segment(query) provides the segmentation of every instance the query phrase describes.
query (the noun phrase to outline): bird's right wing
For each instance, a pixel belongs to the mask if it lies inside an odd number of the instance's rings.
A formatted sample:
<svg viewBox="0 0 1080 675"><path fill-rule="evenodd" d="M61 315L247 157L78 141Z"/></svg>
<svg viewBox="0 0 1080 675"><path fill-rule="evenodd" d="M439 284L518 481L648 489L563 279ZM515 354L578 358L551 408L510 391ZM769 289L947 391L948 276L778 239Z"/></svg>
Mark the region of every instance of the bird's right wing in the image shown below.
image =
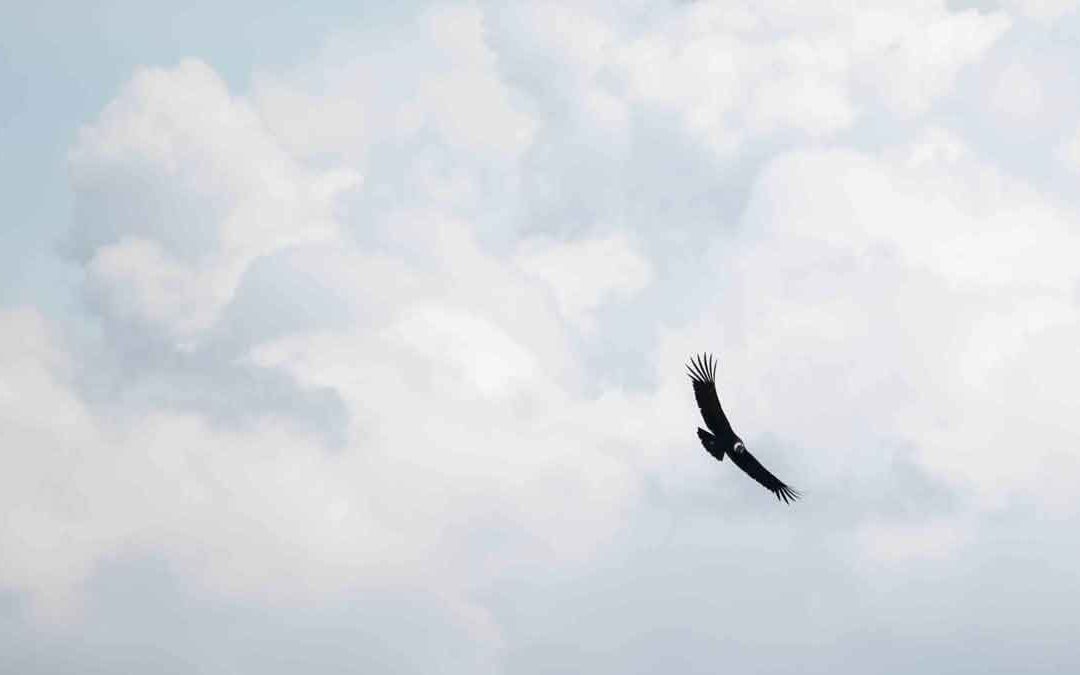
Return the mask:
<svg viewBox="0 0 1080 675"><path fill-rule="evenodd" d="M716 364L711 355L706 354L693 358L687 367L692 383L695 397L706 426L716 435L723 438L732 433L731 426L722 409L715 387L715 380Z"/></svg>
<svg viewBox="0 0 1080 675"><path fill-rule="evenodd" d="M742 445L741 450L730 450L727 454L734 463L748 475L767 489L775 494L778 500L782 499L786 503L796 500L802 495L778 479L770 472Z"/></svg>

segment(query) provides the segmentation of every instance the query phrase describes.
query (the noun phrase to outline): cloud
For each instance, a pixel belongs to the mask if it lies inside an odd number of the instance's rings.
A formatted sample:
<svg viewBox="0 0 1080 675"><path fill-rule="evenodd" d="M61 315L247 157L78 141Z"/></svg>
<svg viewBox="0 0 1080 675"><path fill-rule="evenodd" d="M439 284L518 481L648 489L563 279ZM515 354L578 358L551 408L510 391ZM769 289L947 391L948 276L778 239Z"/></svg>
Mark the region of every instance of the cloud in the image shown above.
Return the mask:
<svg viewBox="0 0 1080 675"><path fill-rule="evenodd" d="M0 313L0 420L11 437L0 452L1 586L14 599L0 608L17 670L57 671L91 662L121 673L155 657L139 649L117 656L128 635L160 638L177 671L293 670L296 664L422 672L654 671L658 664L713 670L718 650L737 671L778 653L777 670L906 672L929 663L963 663L980 672L1044 652L1067 664L1076 549L1059 534L1075 525L1080 472L1071 404L1080 317L1076 205L990 151L957 120L953 87L995 50L1012 23L1002 11L953 10L941 2L843 7L772 2L610 6L595 4L442 4L340 32L303 63L258 69L247 88L231 86L204 60L139 70L75 141L68 160L76 206L64 251L83 276L77 321L29 306ZM681 365L702 349L719 353L721 400L762 463L808 494L795 508L781 509L754 483L702 453L693 431L701 423ZM1053 90L1040 67L993 65L999 108L964 112L1021 118L1058 105L1053 96L1001 97L1036 77ZM940 635L958 635L979 653L970 657Z"/></svg>
<svg viewBox="0 0 1080 675"><path fill-rule="evenodd" d="M1075 0L1005 0L1002 4L1018 14L1024 17L1044 22L1051 22L1075 11L1077 4Z"/></svg>
<svg viewBox="0 0 1080 675"><path fill-rule="evenodd" d="M762 175L744 217L747 246L720 254L717 265L734 268L732 301L721 306L720 315L734 318L739 349L729 357L734 379L745 366L745 384L772 401L768 409L786 409L784 434L831 449L864 447L871 437L895 435L922 449L921 460L944 476L974 486L989 498L1021 492L1064 507L1055 495L1074 492L1076 475L1058 462L1061 449L1075 446L1075 433L1057 423L1063 410L1051 400L1066 400L1074 374L1067 361L1051 368L1039 344L1062 344L1080 329L1073 293L1078 277L1068 253L1079 249L1072 212L1052 207L1041 195L973 159L937 131L903 149L876 157L863 153L816 151L779 157ZM813 393L823 383L830 383L826 400ZM1030 405L1033 397L1045 402L1036 412ZM1018 466L1015 453L1022 446L1025 461ZM1041 373L1036 385L1022 373ZM760 425L776 419L763 410Z"/></svg>
<svg viewBox="0 0 1080 675"><path fill-rule="evenodd" d="M196 415L161 412L109 421L79 399L73 386L73 357L45 331L39 314L26 310L4 314L5 334L12 340L38 345L35 352L5 363L5 426L13 431L5 474L3 543L13 554L5 558L3 585L29 591L46 615L63 615L74 610L80 585L102 559L145 550L167 550L197 575L227 577L233 585L261 585L278 574L271 551L278 550L281 563L298 553L310 561L343 561L360 541L352 537L322 538L316 520L332 526L364 515L345 513L340 507L342 486L327 468L334 462L314 443L267 419L254 430L228 431L213 428ZM332 576L330 569L307 568L316 575Z"/></svg>
<svg viewBox="0 0 1080 675"><path fill-rule="evenodd" d="M495 54L486 43L484 16L478 7L468 3L433 6L404 22L390 37L372 30L338 36L328 44L315 62L283 74L262 72L255 77L254 98L263 119L291 151L300 155L329 154L361 159L384 144L395 145L429 133L452 149L497 161L511 161L529 145L538 123L513 100L512 93L499 76ZM374 49L356 49L359 44L374 45Z"/></svg>
<svg viewBox="0 0 1080 675"><path fill-rule="evenodd" d="M384 215L372 233L374 247L357 246L335 212L341 192L358 186L352 169L312 170L277 142L243 96L234 96L207 65L188 61L173 69L140 72L95 123L85 128L71 157L76 194L91 207L77 218L68 249L85 265L89 306L103 330L100 342L47 342L57 359L78 362L74 373L61 380L37 358L27 367L49 396L24 402L42 410L57 408L57 399L77 411L79 423L57 446L78 448L86 465L74 465L81 513L60 511L48 527L14 519L4 541L25 551L5 576L5 585L29 593L45 612L70 612L78 589L110 555L162 554L199 584L227 596L251 597L274 585L285 600L422 574L453 533L487 521L493 533L525 521L528 536L512 542L560 560L586 555L598 545L587 525L612 522L635 487L624 466L553 422L587 400L565 388L573 374L557 309L541 282L528 280L510 259L502 260L485 251L468 225L445 211L404 208ZM474 12L432 24L445 48L469 51ZM10 479L34 486L64 460L40 453L41 462L26 462ZM51 512L44 495L14 493L29 517ZM444 582L457 589L475 574L458 572L474 554L463 550ZM445 128L453 151L479 149L457 123ZM17 445L35 448L52 435L44 419ZM327 435L311 425L329 422L311 403L345 411ZM176 203L199 213L202 228L186 229L188 211L168 209ZM42 342L24 334L43 320L21 320L15 339ZM96 368L72 355L76 348L98 355ZM78 546L59 543L82 521ZM537 306L532 319L513 320L520 307ZM428 113L445 123L438 99L430 99ZM45 566L41 557L58 548L66 553ZM572 512L594 513L568 528ZM119 180L128 173L142 176L140 185ZM560 509L540 508L562 496ZM152 200L139 188L150 181Z"/></svg>
<svg viewBox="0 0 1080 675"><path fill-rule="evenodd" d="M612 235L607 237L563 243L553 242L543 239L533 239L523 242L516 257L517 263L526 273L543 281L549 286L563 315L569 320L579 325L590 326L588 313L601 305L611 295L631 295L639 291L651 281L652 270L648 262L624 236Z"/></svg>
<svg viewBox="0 0 1080 675"><path fill-rule="evenodd" d="M1009 22L1003 14L952 13L935 3L922 3L913 11L898 11L885 5L845 9L824 6L795 11L789 3L686 3L659 22L658 29L635 36L592 28L589 50L566 47L565 60L577 59L577 81L587 80L586 91L608 92L615 81L623 102L660 107L681 117L690 133L723 155L738 150L745 141L795 131L814 137L828 137L851 126L861 112L852 99L859 88L870 87L890 109L905 115L921 114L946 90L962 66L978 59L1004 32ZM584 25L597 25L586 17Z"/></svg>
<svg viewBox="0 0 1080 675"><path fill-rule="evenodd" d="M1011 120L1022 123L1031 123L1039 117L1043 103L1042 87L1038 77L1021 65L1015 64L1002 71L991 98L992 103L999 112Z"/></svg>
<svg viewBox="0 0 1080 675"><path fill-rule="evenodd" d="M139 73L94 124L84 128L69 160L77 198L77 219L68 244L73 255L87 266L87 288L104 313L182 342L208 327L232 295L246 266L254 259L284 246L331 237L337 227L333 214L334 197L358 184L359 176L352 170L312 171L296 163L267 132L249 104L230 95L223 81L204 63L188 61L171 70L145 70Z"/></svg>
<svg viewBox="0 0 1080 675"><path fill-rule="evenodd" d="M936 3L924 3L922 13L897 12L875 8L860 14L856 20L859 54L865 64L859 73L860 80L873 89L890 110L902 116L913 116L924 112L947 90L963 67L977 60L1000 38L1010 25L1009 19L1002 13L982 13L972 10L949 12Z"/></svg>
<svg viewBox="0 0 1080 675"><path fill-rule="evenodd" d="M1060 159L1065 165L1067 169L1074 173L1080 171L1080 130L1079 128L1072 138L1067 139L1060 147L1058 154Z"/></svg>

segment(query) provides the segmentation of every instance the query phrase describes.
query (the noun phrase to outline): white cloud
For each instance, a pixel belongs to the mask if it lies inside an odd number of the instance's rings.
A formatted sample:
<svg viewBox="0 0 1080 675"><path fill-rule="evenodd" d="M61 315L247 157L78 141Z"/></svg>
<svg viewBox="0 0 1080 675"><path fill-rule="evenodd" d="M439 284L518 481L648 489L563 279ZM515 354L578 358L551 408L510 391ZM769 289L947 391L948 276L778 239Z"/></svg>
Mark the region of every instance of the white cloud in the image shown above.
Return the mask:
<svg viewBox="0 0 1080 675"><path fill-rule="evenodd" d="M451 143L466 149L489 153L519 153L528 145L535 130L535 122L525 114L515 109L506 87L501 81L495 68L495 56L485 43L483 16L478 7L439 9L425 18L425 23L435 44L441 52L452 56L449 71L429 79L422 85L422 102L432 120Z"/></svg>
<svg viewBox="0 0 1080 675"><path fill-rule="evenodd" d="M861 111L853 101L857 87L869 87L892 110L907 117L925 113L934 100L946 92L962 67L979 59L1010 25L1003 13L950 12L939 3L927 2L901 9L884 3L848 8L820 5L799 13L787 3L738 7L722 3L688 3L658 30L606 49L614 66L628 84L628 95L635 100L670 108L684 117L688 128L723 154L732 151L748 138L794 129L813 136L828 136L851 126Z"/></svg>
<svg viewBox="0 0 1080 675"><path fill-rule="evenodd" d="M29 590L42 599L42 610L47 614L64 614L74 600L71 578L83 576L95 557L115 543L122 532L103 526L87 513L87 504L94 491L87 483L75 480L91 461L80 441L96 429L93 417L67 387L66 379L70 377L71 359L58 347L47 323L34 310L17 310L0 313L0 333L4 342L0 394L0 419L5 430L4 471L0 473L0 491L5 517L0 523L0 539L6 552L0 567L0 581L5 587Z"/></svg>
<svg viewBox="0 0 1080 675"><path fill-rule="evenodd" d="M448 361L460 370L460 374L482 394L490 396L500 394L513 385L515 380L527 380L534 376L537 369L535 358L499 328L485 319L462 312L436 306L415 309L394 326L395 338L423 353L431 361Z"/></svg>
<svg viewBox="0 0 1080 675"><path fill-rule="evenodd" d="M186 212L165 212L153 223L104 217L80 221L74 240L81 245L98 318L105 326L146 325L165 333L166 349L182 347L196 356L214 348L216 337L237 330L233 303L260 258L282 261L270 268L324 297L341 298L352 313L342 324L298 323L284 334L255 332L236 345L245 366L287 373L302 387L329 388L342 398L350 418L342 451L333 454L271 412L238 429L220 428L195 411L156 410L149 401L127 414L121 397L97 410L80 401L78 382L57 382L37 358L26 367L48 395L25 400L8 412L11 420L25 416L20 406L51 410L74 409L77 426L58 440L44 419L27 430L22 446L56 445L53 453L8 472L12 480L31 487L58 470L64 452L79 452L78 485L61 483L85 499L78 509L37 522L52 509L48 494L12 491L20 503L2 544L23 550L4 575L4 585L31 593L47 609L69 607L81 584L111 555L165 554L185 576L222 595L292 601L361 586L433 576L451 597L479 577L468 566L471 550L446 558L458 531L506 528L509 521L525 533L508 551L484 563L490 573L529 549L558 563L589 556L635 491L635 481L620 461L564 427L560 421L589 401L574 392L562 326L542 282L525 279L514 263L484 251L469 225L443 212L401 208L386 215L371 229L378 251L360 249L333 217L334 197L355 185L350 171L314 172L277 146L242 99L232 98L206 66L188 62L176 70L143 72L83 135L72 159L78 189L119 209L140 202L139 192L108 177L144 165L163 199L205 198L219 206L201 233L184 230ZM636 288L643 263L620 240L599 247L616 255L615 289ZM188 86L219 111L190 129L183 108L172 106ZM262 298L257 315L284 309L283 296ZM247 209L262 198L282 209L253 217ZM11 331L17 341L42 342L24 329ZM183 371L157 375L185 386ZM103 426L98 419L110 406L116 421ZM67 545L59 543L76 527L80 534ZM60 344L48 352L72 360ZM136 359L120 368L147 368Z"/></svg>
<svg viewBox="0 0 1080 675"><path fill-rule="evenodd" d="M815 654L826 641L837 653L791 670L831 673L874 634L931 635L915 607L946 601L920 592L920 573L957 577L1034 519L1044 527L1024 566L979 576L993 590L1020 574L1031 580L1078 555L1046 545L1057 524L1075 521L1080 475L1073 392L1080 327L1077 214L1068 198L1046 191L956 123L957 102L937 107L965 67L981 61L1010 24L1002 12L957 11L931 0L912 4L686 3L610 8L597 4L443 5L336 35L308 62L255 73L250 91L231 91L209 64L189 60L172 69L141 69L79 137L69 157L77 209L68 248L85 279L85 326L32 309L0 313L0 509L0 585L56 616L90 596L86 626L110 625L100 579L133 557L162 560L186 602L145 598L202 627L221 606L247 608L286 630L287 640L253 627L259 655L302 644L295 617L387 592L383 619L358 627L345 614L314 623L330 641L398 646L409 662L417 624L452 642L440 664L480 664L495 672L534 672L554 663L617 673L748 644ZM681 364L704 348L720 355L720 394L736 427L766 466L808 494L795 508L779 508L757 485L702 453L692 430L701 424ZM1058 105L1050 87L1001 70L998 112L1030 120ZM182 652L200 667L263 670L211 639ZM957 609L933 614L941 633L971 631L970 616ZM427 598L416 625L403 588ZM752 646L732 663L759 662Z"/></svg>
<svg viewBox="0 0 1080 675"><path fill-rule="evenodd" d="M1001 13L983 14L973 10L951 13L934 3L928 3L923 13L879 9L869 10L858 15L855 20L860 81L871 87L892 110L904 116L913 116L926 112L935 99L947 92L958 73L964 66L976 61L1003 35L1010 25L1008 17Z"/></svg>
<svg viewBox="0 0 1080 675"><path fill-rule="evenodd" d="M359 184L359 176L350 170L312 171L298 164L276 144L245 100L231 96L222 80L205 64L188 60L172 70L145 69L139 73L94 124L83 128L70 160L77 197L82 205L71 242L80 260L89 261L87 284L108 314L142 322L175 340L186 341L207 328L230 298L244 270L255 258L286 246L333 236L338 226L333 211L335 197Z"/></svg>
<svg viewBox="0 0 1080 675"><path fill-rule="evenodd" d="M631 295L648 285L653 273L649 263L631 242L621 235L610 235L606 237L568 242L556 242L541 238L523 241L515 259L525 273L541 280L550 288L561 311L567 319L586 329L592 326L591 314L610 296Z"/></svg>
<svg viewBox="0 0 1080 675"><path fill-rule="evenodd" d="M1066 139L1064 143L1058 148L1058 157L1070 172L1080 173L1080 128L1076 129L1071 138Z"/></svg>
<svg viewBox="0 0 1080 675"><path fill-rule="evenodd" d="M73 389L72 356L48 333L44 321L32 310L3 314L4 336L15 343L35 345L34 351L4 350L21 356L3 362L4 395L0 413L9 432L5 445L2 499L5 514L0 543L7 552L0 574L4 586L30 592L45 616L65 616L77 607L80 587L97 565L110 557L150 550L168 551L190 573L227 592L265 592L274 587L283 595L334 588L361 570L379 566L375 551L386 551L388 538L356 499L347 480L347 459L327 455L318 445L267 419L251 432L221 432L194 416L160 412L137 419L107 421L81 401Z"/></svg>
<svg viewBox="0 0 1080 675"><path fill-rule="evenodd" d="M516 158L533 140L541 125L522 106L546 105L528 95L531 76L505 66L519 59L559 71L561 81L534 83L537 88L559 96L595 126L593 133L624 140L632 106L644 104L679 115L689 132L724 156L746 140L792 131L825 138L851 126L862 110L852 102L859 87L870 87L891 108L902 115L920 115L948 89L960 69L979 58L1010 25L1004 13L950 12L939 2L925 2L901 10L886 4L847 9L829 6L794 11L789 3L754 4L684 3L646 32L624 19L614 21L599 8L558 2L482 11L474 6L433 9L405 28L407 48L356 50L354 43L383 43L368 33L339 37L313 67L304 67L285 77L263 72L256 78L255 97L263 117L293 152L366 156L372 143L411 138L430 125L449 146L488 157ZM406 63L391 83L378 74ZM504 52L497 61L492 44Z"/></svg>
<svg viewBox="0 0 1080 675"><path fill-rule="evenodd" d="M1003 0L1002 4L1013 11L1022 16L1044 22L1051 22L1075 11L1078 5L1077 0Z"/></svg>
<svg viewBox="0 0 1080 675"><path fill-rule="evenodd" d="M370 32L341 35L329 43L317 60L286 73L260 72L255 79L253 96L261 116L291 152L304 156L322 154L343 155L353 160L364 160L373 145L403 143L430 131L454 150L495 161L511 161L529 146L538 123L512 99L509 89L499 76L495 56L486 42L484 16L478 8L468 3L442 5L429 9L390 36L378 36Z"/></svg>
<svg viewBox="0 0 1080 675"><path fill-rule="evenodd" d="M1053 207L1038 193L955 150L955 140L945 140L948 153L929 153L923 140L910 150L876 157L864 153L817 151L778 158L758 183L743 223L750 234L745 248L725 252L717 264L731 268L735 292L721 314L734 318L740 347L730 358L735 379L770 404L742 413L752 426L775 424L774 409L787 410L778 432L838 456L837 462L859 461L887 436L900 437L921 450L920 459L940 475L975 489L992 504L1018 494L1061 507L1060 495L1076 491L1080 475L1059 463L1062 451L1076 445L1076 431L1061 423L1062 409L1049 401L1068 399L1075 373L1068 359L1051 368L1046 351L1035 346L1080 337L1080 315L1072 296L1080 274L1071 260L1080 247L1073 214ZM1036 412L1029 404L1035 397L1048 402ZM912 166L911 154L925 159Z"/></svg>
<svg viewBox="0 0 1080 675"><path fill-rule="evenodd" d="M1037 75L1021 64L1011 64L1002 71L993 90L990 100L995 109L1011 122L1031 124L1037 121L1043 108L1043 88Z"/></svg>

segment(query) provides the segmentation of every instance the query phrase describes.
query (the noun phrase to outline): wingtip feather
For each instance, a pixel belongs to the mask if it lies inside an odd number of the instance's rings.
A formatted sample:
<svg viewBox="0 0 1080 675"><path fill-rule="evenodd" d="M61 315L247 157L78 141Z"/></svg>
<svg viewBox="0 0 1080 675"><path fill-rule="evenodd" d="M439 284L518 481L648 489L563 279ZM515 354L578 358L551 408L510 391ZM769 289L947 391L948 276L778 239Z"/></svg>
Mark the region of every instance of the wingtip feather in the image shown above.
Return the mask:
<svg viewBox="0 0 1080 675"><path fill-rule="evenodd" d="M785 485L783 485L775 491L779 499L782 495L784 503L791 503L796 501L802 497L802 493L795 489Z"/></svg>
<svg viewBox="0 0 1080 675"><path fill-rule="evenodd" d="M715 382L715 378L717 363L714 357L708 353L703 353L690 356L692 357L686 367L689 375L694 380L707 383Z"/></svg>

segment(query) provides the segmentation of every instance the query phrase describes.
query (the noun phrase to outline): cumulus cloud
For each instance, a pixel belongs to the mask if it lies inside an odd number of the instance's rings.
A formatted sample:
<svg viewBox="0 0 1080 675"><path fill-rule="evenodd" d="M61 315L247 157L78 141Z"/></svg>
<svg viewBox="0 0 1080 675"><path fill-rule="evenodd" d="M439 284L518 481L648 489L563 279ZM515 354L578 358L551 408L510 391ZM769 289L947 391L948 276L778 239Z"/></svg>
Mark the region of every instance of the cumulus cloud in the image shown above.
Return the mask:
<svg viewBox="0 0 1080 675"><path fill-rule="evenodd" d="M372 30L335 37L313 63L285 73L258 73L253 94L263 118L290 150L301 155L346 154L357 160L379 145L400 143L429 133L453 149L491 159L512 160L528 146L538 123L513 100L512 92L498 75L496 56L487 43L484 16L478 7L467 3L432 7L389 35ZM357 49L360 44L377 47Z"/></svg>
<svg viewBox="0 0 1080 675"><path fill-rule="evenodd" d="M157 631L182 671L288 670L296 663L420 672L643 672L676 662L692 671L721 649L744 671L770 652L784 656L781 672L835 672L847 668L907 672L923 659L958 659L934 637L958 634L983 648L985 667L1038 651L1028 643L1008 652L1001 638L1046 631L1049 652L1065 659L1070 592L1053 596L1038 578L1069 587L1079 552L1054 536L1077 518L1080 430L1072 420L1073 347L1080 339L1077 207L984 151L937 106L1012 26L1005 13L916 4L682 3L658 6L439 4L340 32L301 64L258 69L247 88L227 85L214 65L197 59L137 71L75 140L68 159L76 205L63 253L82 271L82 324L49 315L31 304L0 313L0 421L7 432L0 470L0 585L18 601L0 607L0 647L22 671L63 671L64 628L24 619L21 606L86 627L86 651L117 672L118 631ZM703 454L692 431L700 422L681 364L699 350L719 352L721 399L740 432L763 463L808 494L795 508L779 509L753 482ZM990 114L1029 121L1056 102L1032 68L998 67ZM258 649L222 639L227 624L247 626ZM1004 590L1025 578L1036 595L1017 599ZM892 648L883 635L902 635L916 656ZM136 581L152 591L134 598L115 589ZM1039 617L1020 627L1003 607ZM1040 614L1034 596L1057 598Z"/></svg>
<svg viewBox="0 0 1080 675"><path fill-rule="evenodd" d="M769 384L769 400L787 396L786 432L806 443L816 437L820 447L865 447L872 435L900 437L921 450L921 460L952 480L969 483L990 497L1019 491L1069 509L1058 496L1075 492L1075 474L1059 465L1060 449L1075 446L1075 434L1054 422L1063 411L1051 400L1067 400L1075 372L1068 361L1050 369L1039 343L1073 339L1080 324L1072 294L1079 277L1070 257L1080 248L1073 212L1052 206L1042 195L971 158L949 135L936 132L881 156L845 151L816 151L779 157L763 174L746 212L747 247L722 254L723 265L736 268L734 302L721 315L736 316L746 344L730 369ZM814 398L814 389L831 381L829 401ZM1028 461L1017 467L1015 453L1021 445ZM1044 401L1037 414L1029 405L1033 397ZM1022 372L1042 374L1025 384ZM798 401L819 401L823 407L809 406Z"/></svg>
<svg viewBox="0 0 1080 675"><path fill-rule="evenodd" d="M99 369L81 364L54 396L68 397L84 419L66 442L86 453L78 490L111 495L107 501L85 505L84 546L58 558L56 579L35 578L35 559L13 569L7 585L38 594L39 583L68 595L111 552L163 551L200 582L225 594L252 595L273 584L286 599L301 591L318 593L417 573L446 546L446 534L486 520L493 504L503 505L489 527L499 530L525 518L526 544L556 557L580 555L596 546L586 528L572 534L569 513L592 511L594 527L614 517L634 485L620 463L550 421L589 401L563 388L573 374L555 302L513 263L486 252L469 226L446 211L405 206L383 216L371 234L373 247L359 247L335 213L338 196L359 186L356 170L312 168L265 126L246 97L233 95L209 66L190 60L173 69L141 71L94 123L85 128L71 157L73 182L82 203L68 249L85 264L89 304L105 330ZM476 135L491 123L464 112L447 120L448 97L490 92L496 80L470 74L491 59L481 48L475 10L434 14L420 23L436 49L462 54L467 77L429 80L422 113L438 124L452 152L503 151L510 138ZM272 373L284 373L296 392L331 391L348 415L334 451L318 434L289 425L290 412L250 399L243 388L276 386ZM221 427L211 408L222 390L254 407L242 427ZM56 468L29 462L11 476L29 486ZM134 355L125 332L140 333L152 356ZM540 508L568 489L579 495L558 509ZM38 551L65 549L46 529ZM505 104L497 92L476 102L484 111ZM17 546L31 524L16 523L7 540ZM123 422L102 427L97 418L108 410ZM77 515L55 524L61 533L76 527ZM570 453L591 475L568 471ZM537 307L530 320L515 319L520 307ZM454 574L445 579L453 588L473 576ZM50 347L69 361L73 344ZM633 279L623 291L638 291L648 280ZM31 400L41 410L57 407L51 400ZM229 515L214 522L208 515L218 508ZM192 211L202 218L192 229L186 219ZM401 485L416 492L406 506ZM29 514L45 509L26 498ZM168 489L157 483L177 473ZM139 175L138 185L120 178Z"/></svg>
<svg viewBox="0 0 1080 675"><path fill-rule="evenodd" d="M247 265L254 259L285 246L332 236L337 226L333 214L334 196L359 184L359 175L350 170L314 171L295 162L269 134L249 104L231 96L221 78L202 62L188 61L171 70L145 70L139 73L93 124L84 128L71 155L72 180L78 197L77 218L69 246L76 258L86 263L88 290L107 314L182 341L206 329L229 300Z"/></svg>
<svg viewBox="0 0 1080 675"><path fill-rule="evenodd" d="M648 262L625 237L614 235L609 237L575 241L566 243L557 243L542 239L533 239L523 242L517 257L518 264L526 273L543 281L549 286L563 315L571 321L588 326L588 313L598 307L611 295L631 295L645 287L651 281L652 271Z"/></svg>
<svg viewBox="0 0 1080 675"><path fill-rule="evenodd" d="M922 3L922 14L878 9L868 10L857 18L858 46L867 66L859 74L893 112L906 116L925 112L935 99L945 93L963 66L978 60L1009 27L1010 20L1001 13L984 14L973 10L952 13L936 3Z"/></svg>
<svg viewBox="0 0 1080 675"><path fill-rule="evenodd" d="M1050 22L1074 12L1078 6L1076 0L1006 0L1002 4L1022 16L1044 22Z"/></svg>
<svg viewBox="0 0 1080 675"><path fill-rule="evenodd" d="M606 69L590 68L622 82L623 96L630 101L658 106L681 116L690 131L721 153L732 152L749 139L792 131L815 137L830 136L851 126L860 112L853 99L858 87L870 87L891 110L907 115L923 112L944 92L963 65L978 59L1005 31L1009 21L1002 14L954 13L935 3L921 3L902 11L885 4L844 9L826 4L798 10L789 3L687 3L653 31L620 42L609 38L588 55L597 60L597 50Z"/></svg>
<svg viewBox="0 0 1080 675"><path fill-rule="evenodd" d="M992 103L997 110L1012 121L1030 123L1038 119L1043 103L1042 86L1037 76L1022 65L1015 64L1006 68L999 77L991 98Z"/></svg>

